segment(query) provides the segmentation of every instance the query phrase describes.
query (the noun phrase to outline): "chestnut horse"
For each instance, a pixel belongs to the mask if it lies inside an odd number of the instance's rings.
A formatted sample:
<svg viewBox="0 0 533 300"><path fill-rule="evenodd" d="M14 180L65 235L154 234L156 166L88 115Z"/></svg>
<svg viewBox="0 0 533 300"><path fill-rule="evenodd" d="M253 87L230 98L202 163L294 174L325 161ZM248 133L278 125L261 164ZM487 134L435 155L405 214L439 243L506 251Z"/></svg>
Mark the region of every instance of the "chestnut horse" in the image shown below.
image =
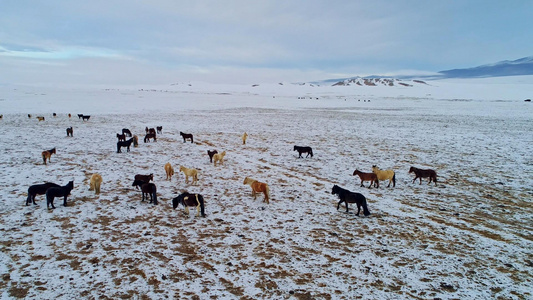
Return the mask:
<svg viewBox="0 0 533 300"><path fill-rule="evenodd" d="M182 136L184 143L185 143L187 139L190 139L192 144L193 142L194 144L193 140L193 136L192 134L184 133L180 131L180 135Z"/></svg>
<svg viewBox="0 0 533 300"><path fill-rule="evenodd" d="M189 216L189 207L196 207L197 211L196 217L200 215L205 218L205 202L203 196L200 194L192 194L185 192L172 199L173 207L175 210L180 204L184 206L186 214Z"/></svg>
<svg viewBox="0 0 533 300"><path fill-rule="evenodd" d="M207 150L208 155L210 159L210 163L214 162L213 161L213 159L212 161L214 155L218 153L218 151L216 150Z"/></svg>
<svg viewBox="0 0 533 300"><path fill-rule="evenodd" d="M263 201L269 204L270 192L269 187L266 183L260 182L251 178L247 177L246 176L242 184L248 185L251 187L252 191L252 195L255 201L257 193L263 193L265 197Z"/></svg>
<svg viewBox="0 0 533 300"><path fill-rule="evenodd" d="M42 158L45 165L46 165L47 158L49 163L50 162L51 156L52 154L56 154L56 149L55 147L52 149L43 151L42 154Z"/></svg>
<svg viewBox="0 0 533 300"><path fill-rule="evenodd" d="M342 202L345 202L346 208L346 212L348 212L348 203L356 203L359 211L355 214L358 216L362 206L364 215L366 216L371 215L367 207L367 202L365 196L359 193L352 192L348 190L342 188L336 185L334 185L332 189L332 194L337 194L340 200L338 203L337 210L338 210Z"/></svg>
<svg viewBox="0 0 533 300"><path fill-rule="evenodd" d="M171 180L171 178L174 174L174 170L172 166L168 161L164 166L164 167L166 174L166 180Z"/></svg>
<svg viewBox="0 0 533 300"><path fill-rule="evenodd" d="M374 173L368 173L362 172L356 169L353 173L353 176L358 175L361 181L361 183L360 187L364 187L363 182L366 181L370 181L370 183L368 187L369 189L373 185L377 188L379 188L379 181L377 175Z"/></svg>
<svg viewBox="0 0 533 300"><path fill-rule="evenodd" d="M419 184L421 184L422 177L423 178L429 178L428 184L429 184L433 181L437 186L437 176L436 171L435 171L431 169L421 169L414 167L410 167L408 174L409 173L415 173L415 177L413 180L413 184L418 178L420 182Z"/></svg>
<svg viewBox="0 0 533 300"><path fill-rule="evenodd" d="M180 172L183 172L186 178L186 183L189 183L189 176L192 177L192 184L194 185L198 180L198 172L196 169L192 168L187 168L183 166L180 166L179 169Z"/></svg>
<svg viewBox="0 0 533 300"><path fill-rule="evenodd" d="M378 180L382 181L383 180L389 180L389 183L387 187L390 187L391 182L393 183L393 187L395 187L395 172L392 170L381 170L375 165L373 165L372 168L373 174L374 172L377 176Z"/></svg>

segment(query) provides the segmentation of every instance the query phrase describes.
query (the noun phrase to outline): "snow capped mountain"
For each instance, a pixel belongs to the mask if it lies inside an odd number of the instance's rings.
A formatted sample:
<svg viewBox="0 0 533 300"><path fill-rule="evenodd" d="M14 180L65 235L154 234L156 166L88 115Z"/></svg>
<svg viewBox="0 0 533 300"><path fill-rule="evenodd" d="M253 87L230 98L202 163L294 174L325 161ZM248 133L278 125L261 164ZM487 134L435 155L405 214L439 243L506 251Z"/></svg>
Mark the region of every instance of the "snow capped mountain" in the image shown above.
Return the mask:
<svg viewBox="0 0 533 300"><path fill-rule="evenodd" d="M352 78L339 81L333 84L333 86L348 86L352 85L365 86L398 86L411 87L416 85L427 84L423 81L419 80L404 80L392 78L369 78L355 77L357 78Z"/></svg>
<svg viewBox="0 0 533 300"><path fill-rule="evenodd" d="M468 78L491 77L507 76L528 75L533 75L533 56L529 56L512 61L507 60L491 64L483 65L471 68L459 69L453 69L438 72L445 78Z"/></svg>

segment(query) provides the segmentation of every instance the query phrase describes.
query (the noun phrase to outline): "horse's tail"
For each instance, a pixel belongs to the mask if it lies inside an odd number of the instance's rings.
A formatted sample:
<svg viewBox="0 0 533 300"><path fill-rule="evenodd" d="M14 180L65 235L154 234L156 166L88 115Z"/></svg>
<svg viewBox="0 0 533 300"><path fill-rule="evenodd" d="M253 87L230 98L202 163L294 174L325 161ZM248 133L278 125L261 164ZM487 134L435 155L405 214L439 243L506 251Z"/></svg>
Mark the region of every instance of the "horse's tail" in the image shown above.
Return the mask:
<svg viewBox="0 0 533 300"><path fill-rule="evenodd" d="M392 179L393 185L394 188L395 186L395 181L396 183L395 177L395 173L394 171Z"/></svg>
<svg viewBox="0 0 533 300"><path fill-rule="evenodd" d="M311 148L309 152L311 156L312 158L313 156L313 152Z"/></svg>
<svg viewBox="0 0 533 300"><path fill-rule="evenodd" d="M32 201L32 196L30 192L28 190L28 196L26 202L26 206L30 204Z"/></svg>
<svg viewBox="0 0 533 300"><path fill-rule="evenodd" d="M158 203L157 197L157 193L155 189L154 190L152 193L153 195L153 201L154 205L157 205Z"/></svg>
<svg viewBox="0 0 533 300"><path fill-rule="evenodd" d="M198 200L200 204L200 212L202 217L205 217L205 208L204 199L202 195L198 195Z"/></svg>
<svg viewBox="0 0 533 300"><path fill-rule="evenodd" d="M270 190L268 185L266 185L265 188L265 194L266 198L265 199L267 204L269 204L270 194Z"/></svg>
<svg viewBox="0 0 533 300"><path fill-rule="evenodd" d="M42 152L42 158L45 165L46 165L46 153L44 152Z"/></svg>
<svg viewBox="0 0 533 300"><path fill-rule="evenodd" d="M366 216L370 215L370 213L368 209L367 204L366 198L365 198L362 203L363 211L364 215Z"/></svg>

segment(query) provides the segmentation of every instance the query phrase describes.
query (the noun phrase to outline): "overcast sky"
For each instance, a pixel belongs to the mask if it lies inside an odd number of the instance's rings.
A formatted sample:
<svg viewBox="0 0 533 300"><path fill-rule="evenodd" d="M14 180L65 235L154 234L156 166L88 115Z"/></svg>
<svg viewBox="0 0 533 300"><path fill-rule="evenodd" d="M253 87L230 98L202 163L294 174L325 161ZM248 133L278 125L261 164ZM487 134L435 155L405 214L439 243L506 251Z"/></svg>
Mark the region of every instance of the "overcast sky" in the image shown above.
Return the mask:
<svg viewBox="0 0 533 300"><path fill-rule="evenodd" d="M469 0L388 0L331 0L327 1L303 0L234 0L201 1L155 0L146 1L122 0L59 1L0 0L0 84L96 84L101 85L146 84L168 84L177 82L248 83L311 81L360 75L386 75L436 72L441 70L474 66L533 55L533 1Z"/></svg>

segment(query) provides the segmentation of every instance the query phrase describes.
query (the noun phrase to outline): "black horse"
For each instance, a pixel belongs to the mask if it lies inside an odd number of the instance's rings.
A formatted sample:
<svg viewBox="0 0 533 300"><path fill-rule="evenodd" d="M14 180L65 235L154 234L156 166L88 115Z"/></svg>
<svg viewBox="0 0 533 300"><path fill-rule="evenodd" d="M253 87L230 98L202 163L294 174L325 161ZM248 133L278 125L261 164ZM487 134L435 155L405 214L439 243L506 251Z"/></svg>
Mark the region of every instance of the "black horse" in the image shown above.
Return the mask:
<svg viewBox="0 0 533 300"><path fill-rule="evenodd" d="M117 153L121 153L121 147L127 147L127 152L130 152L130 147L134 139L135 138L130 138L129 140L125 141L121 141L117 142Z"/></svg>
<svg viewBox="0 0 533 300"><path fill-rule="evenodd" d="M149 194L150 198L150 202L148 203L154 203L152 204L156 205L158 204L157 195L157 189L155 184L153 183L147 182L140 180L134 180L132 186L141 187L142 197L142 201L147 200Z"/></svg>
<svg viewBox="0 0 533 300"><path fill-rule="evenodd" d="M32 202L35 206L36 204L35 199L36 195L44 195L49 188L54 187L60 187L59 185L54 183L47 182L43 184L41 184L33 185L28 188L28 196L26 200L26 206L30 205Z"/></svg>
<svg viewBox="0 0 533 300"><path fill-rule="evenodd" d="M122 134L126 135L130 137L132 137L132 134L130 130L126 128L123 128L122 130Z"/></svg>
<svg viewBox="0 0 533 300"><path fill-rule="evenodd" d="M302 153L307 153L306 159L309 155L312 157L313 157L313 152L311 147L305 146L306 147L298 146L294 146L294 150L292 151L298 151L299 155L299 158L302 158Z"/></svg>
<svg viewBox="0 0 533 300"><path fill-rule="evenodd" d="M55 207L53 203L55 197L64 197L64 199L63 206L67 207L67 196L70 195L71 190L74 188L73 181L69 181L68 185L57 187L51 187L46 190L47 207L48 209L50 204L54 210L56 208Z"/></svg>
<svg viewBox="0 0 533 300"><path fill-rule="evenodd" d="M184 133L180 131L180 135L182 136L184 143L185 143L187 139L190 139L192 144L193 142L193 135L188 133Z"/></svg>
<svg viewBox="0 0 533 300"><path fill-rule="evenodd" d="M176 209L180 204L184 206L185 208L186 214L189 215L189 211L188 207L195 207L197 208L197 212L196 216L199 216L200 213L202 217L205 217L205 202L203 196L200 194L193 194L186 192L185 192L174 198L173 198L172 202L173 204L173 208Z"/></svg>
<svg viewBox="0 0 533 300"><path fill-rule="evenodd" d="M83 121L88 121L90 119L90 115L82 115L82 117L81 117Z"/></svg>
<svg viewBox="0 0 533 300"><path fill-rule="evenodd" d="M346 212L348 212L348 203L356 203L358 208L357 216L358 216L362 207L365 216L371 215L367 207L367 202L365 196L359 193L349 191L338 186L334 185L332 189L332 194L337 194L340 200L337 206L337 211L341 203L345 201L346 208Z"/></svg>

